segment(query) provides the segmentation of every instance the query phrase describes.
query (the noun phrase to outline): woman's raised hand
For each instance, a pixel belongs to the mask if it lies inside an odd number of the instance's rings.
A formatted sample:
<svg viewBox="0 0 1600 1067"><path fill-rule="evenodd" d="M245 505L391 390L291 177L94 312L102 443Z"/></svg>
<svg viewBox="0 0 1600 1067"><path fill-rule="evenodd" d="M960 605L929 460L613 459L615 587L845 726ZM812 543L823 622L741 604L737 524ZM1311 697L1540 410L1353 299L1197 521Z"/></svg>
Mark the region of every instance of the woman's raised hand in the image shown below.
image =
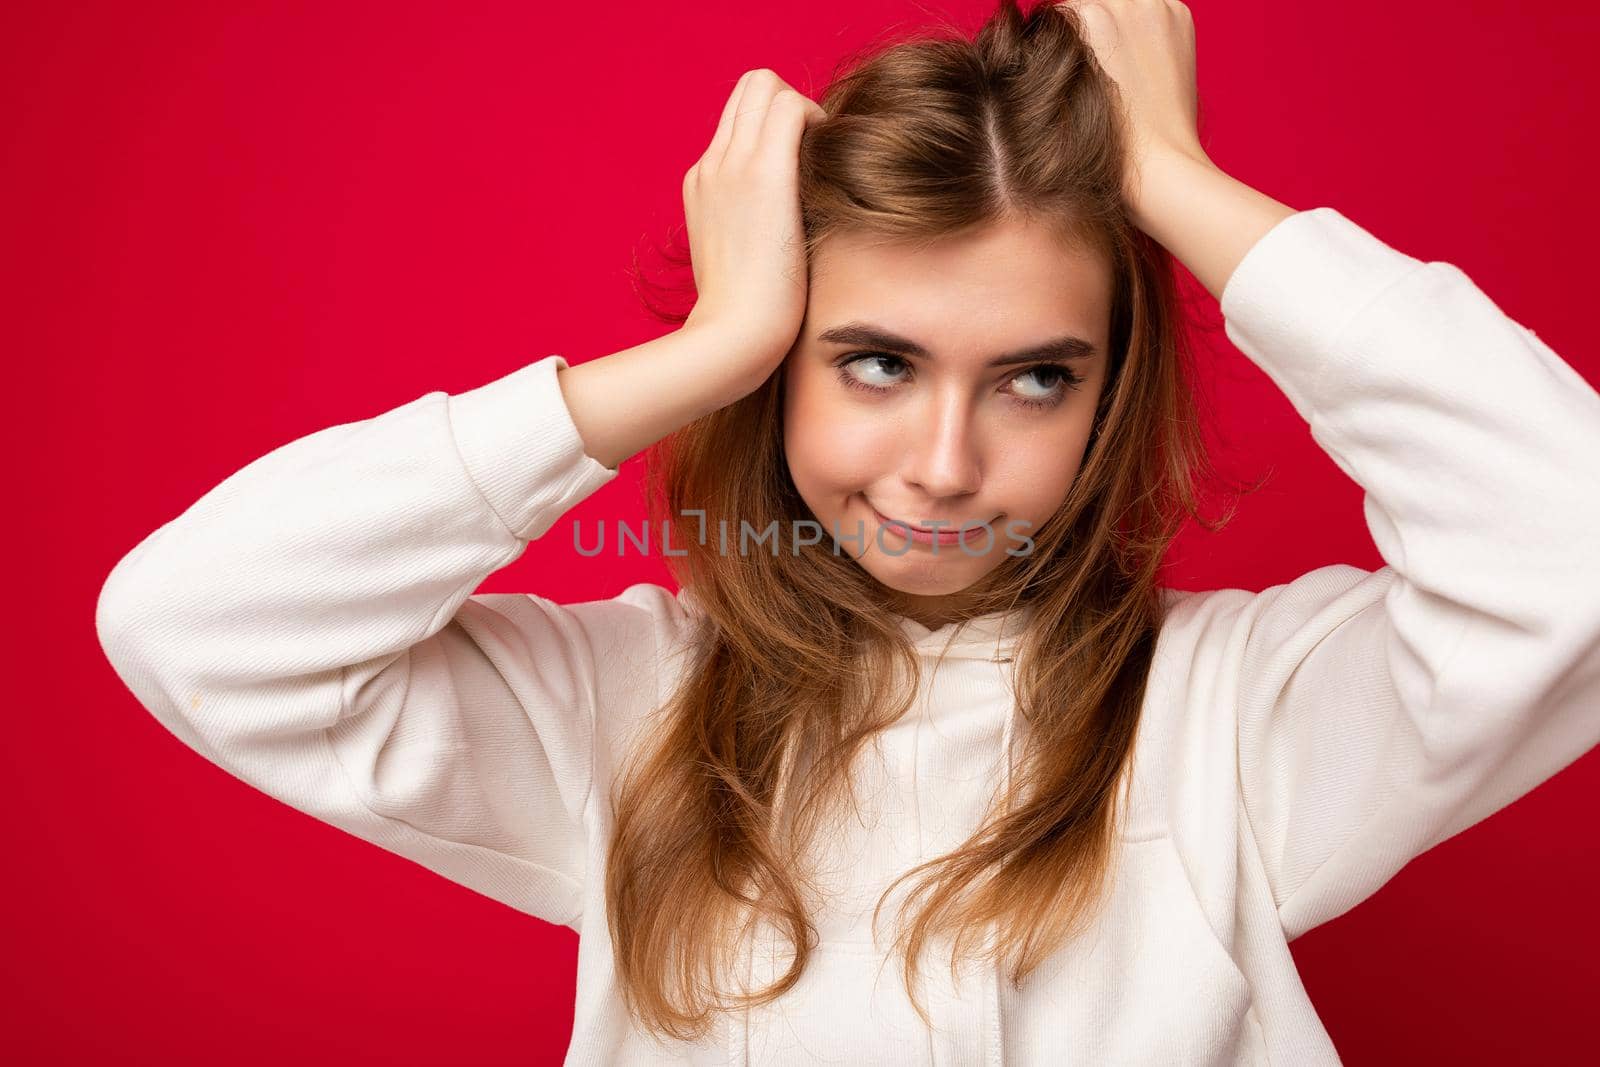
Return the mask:
<svg viewBox="0 0 1600 1067"><path fill-rule="evenodd" d="M757 388L782 361L798 336L806 308L807 274L798 192L798 150L804 128L827 114L820 106L793 88L768 68L747 71L734 86L709 146L684 177L683 191L697 301L683 329L730 343L718 349L734 364L725 368L742 395Z"/></svg>
<svg viewBox="0 0 1600 1067"><path fill-rule="evenodd" d="M1165 155L1210 163L1198 136L1198 104L1194 23L1188 7L1179 0L1065 0L1053 6L1058 10L1071 9L1101 69L1116 84L1128 138L1128 183L1125 194L1137 214L1141 175Z"/></svg>
<svg viewBox="0 0 1600 1067"><path fill-rule="evenodd" d="M805 317L808 283L798 191L799 144L806 125L826 114L820 106L788 86L770 69L747 71L733 88L709 147L684 176L683 190L697 303L680 328L631 348L557 370L557 379L570 415L589 456L612 468L664 436L749 394L767 380L793 346Z"/></svg>

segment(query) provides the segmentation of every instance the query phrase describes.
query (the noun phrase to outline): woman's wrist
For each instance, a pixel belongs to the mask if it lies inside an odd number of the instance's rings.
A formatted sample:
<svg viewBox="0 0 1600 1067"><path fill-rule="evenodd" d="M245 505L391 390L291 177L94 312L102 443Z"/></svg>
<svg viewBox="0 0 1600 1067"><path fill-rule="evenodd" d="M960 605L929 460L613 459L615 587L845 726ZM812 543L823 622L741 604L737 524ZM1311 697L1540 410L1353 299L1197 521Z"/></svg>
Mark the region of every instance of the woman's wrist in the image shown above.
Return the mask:
<svg viewBox="0 0 1600 1067"><path fill-rule="evenodd" d="M1199 148L1190 151L1164 147L1141 152L1129 162L1125 199L1130 217L1139 228L1159 240L1154 230L1161 230L1166 214L1180 209L1186 188L1191 188L1199 175L1221 171Z"/></svg>
<svg viewBox="0 0 1600 1067"><path fill-rule="evenodd" d="M1133 223L1173 254L1213 296L1219 299L1233 271L1246 252L1280 220L1298 211L1227 175L1202 152L1167 149L1145 154L1131 169L1128 209Z"/></svg>
<svg viewBox="0 0 1600 1067"><path fill-rule="evenodd" d="M567 367L557 375L566 405L589 455L613 470L628 458L685 425L739 399L760 385L770 370L755 378L766 359L751 361L748 343L716 327L681 327L634 347Z"/></svg>

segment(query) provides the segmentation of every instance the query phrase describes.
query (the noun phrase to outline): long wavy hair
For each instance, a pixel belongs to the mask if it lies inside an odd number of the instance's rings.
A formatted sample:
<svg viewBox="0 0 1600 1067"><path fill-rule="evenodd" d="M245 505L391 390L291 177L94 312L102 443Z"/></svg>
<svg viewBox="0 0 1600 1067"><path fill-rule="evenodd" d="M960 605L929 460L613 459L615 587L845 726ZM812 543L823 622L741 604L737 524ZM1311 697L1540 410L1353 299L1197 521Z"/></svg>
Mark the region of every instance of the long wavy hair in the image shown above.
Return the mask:
<svg viewBox="0 0 1600 1067"><path fill-rule="evenodd" d="M1105 256L1114 277L1108 372L1082 466L1058 512L1033 532L1033 551L1007 559L967 591L961 618L1025 607L1029 613L1012 668L1023 744L1010 785L962 847L908 869L892 884L917 879L901 906L897 938L907 990L916 990L920 955L932 939L949 936L952 960L975 951L1019 982L1093 917L1114 853L1138 718L1163 607L1157 580L1164 554L1188 517L1215 531L1233 515L1207 522L1196 504L1208 467L1171 255L1130 223L1122 199L1125 137L1113 82L1099 69L1071 11L1040 4L1027 14L1005 0L972 37L951 26L847 59L818 99L828 116L805 130L798 160L806 252L843 229L911 241L934 240L1007 217L1025 217ZM652 521L672 524L672 573L700 610L683 679L612 787L615 824L606 873L607 914L628 1009L649 1028L688 1041L705 1035L714 1012L770 1002L796 985L817 942L807 846L855 794L849 767L865 743L910 708L919 659L889 608L889 592L849 556L824 543L800 551L728 555L701 541L702 523L786 528L813 517L791 481L782 444L783 371L749 395L681 429L648 450L646 487ZM788 970L762 990L731 989L736 949L757 923L766 923L793 948ZM657 317L679 323L686 316L654 301L639 293Z"/></svg>

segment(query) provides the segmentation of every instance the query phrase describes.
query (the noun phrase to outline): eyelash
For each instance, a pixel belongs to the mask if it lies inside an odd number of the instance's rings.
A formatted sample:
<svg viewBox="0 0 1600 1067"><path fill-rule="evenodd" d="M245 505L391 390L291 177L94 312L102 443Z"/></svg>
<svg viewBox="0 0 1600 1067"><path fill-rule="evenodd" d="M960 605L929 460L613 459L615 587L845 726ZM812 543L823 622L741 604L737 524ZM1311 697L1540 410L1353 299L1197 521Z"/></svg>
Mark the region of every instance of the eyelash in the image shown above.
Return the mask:
<svg viewBox="0 0 1600 1067"><path fill-rule="evenodd" d="M879 386L868 384L851 374L848 368L854 363L869 360L885 360L909 368L909 362L902 357L891 353L875 352L863 352L850 355L837 364L838 377L845 386L879 396L890 391L896 386ZM1014 377L1018 377L1041 370L1047 370L1058 374L1067 389L1078 389L1086 379L1061 363L1041 362L1021 369ZM1057 406L1066 397L1064 390L1049 398L1014 398L1014 402L1027 409L1043 409Z"/></svg>

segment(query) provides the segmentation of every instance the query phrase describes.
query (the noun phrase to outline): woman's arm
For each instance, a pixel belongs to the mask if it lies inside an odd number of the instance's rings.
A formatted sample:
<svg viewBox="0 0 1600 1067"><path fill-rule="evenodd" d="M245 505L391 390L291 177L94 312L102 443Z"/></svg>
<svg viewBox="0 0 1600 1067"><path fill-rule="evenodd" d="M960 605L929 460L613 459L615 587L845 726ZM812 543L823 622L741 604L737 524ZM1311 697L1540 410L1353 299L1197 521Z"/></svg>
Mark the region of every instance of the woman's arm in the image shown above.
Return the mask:
<svg viewBox="0 0 1600 1067"><path fill-rule="evenodd" d="M1364 514L1385 566L1375 573L1336 563L1264 591L1218 590L1181 599L1174 621L1206 642L1192 683L1219 730L1235 734L1231 766L1209 768L1219 781L1237 781L1242 840L1251 844L1289 938L1344 911L1372 892L1414 856L1516 799L1600 742L1600 395L1533 333L1508 317L1456 266L1407 257L1329 207L1298 213L1219 172L1205 156L1195 132L1193 20L1178 0L1068 0L1103 69L1118 85L1131 146L1126 198L1135 221L1182 261L1220 301L1228 337L1281 388L1332 460L1364 489Z"/></svg>
<svg viewBox="0 0 1600 1067"><path fill-rule="evenodd" d="M1515 800L1600 743L1600 432L1600 394L1534 334L1507 316L1457 266L1405 256L1329 207L1281 220L1237 265L1221 297L1227 336L1281 388L1308 424L1313 438L1364 491L1363 512L1384 566L1376 572L1334 563L1263 591L1219 590L1190 597L1179 622L1206 634L1218 657L1203 664L1216 729L1236 732L1236 766L1214 768L1219 778L1237 780L1244 825L1290 937L1338 915L1374 891L1413 857Z"/></svg>
<svg viewBox="0 0 1600 1067"><path fill-rule="evenodd" d="M109 573L97 601L96 626L106 657L141 704L186 745L235 776L298 809L531 915L575 926L587 864L584 823L593 770L596 715L620 714L635 696L630 679L650 687L656 650L680 624L684 612L668 590L641 583L612 600L564 606L532 594L472 594L485 577L515 561L567 511L616 475L584 452L556 381L565 360L553 355L465 393L432 392L371 418L329 427L284 444L234 473L132 548Z"/></svg>
<svg viewBox="0 0 1600 1067"><path fill-rule="evenodd" d="M524 911L560 923L577 924L587 870L586 823L595 772L597 717L642 710L656 703L656 658L686 619L681 602L659 586L639 583L611 600L562 605L533 594L472 595L484 578L515 561L567 511L611 479L627 456L759 385L792 342L803 313L805 274L794 257L799 220L794 167L801 128L818 109L765 70L741 78L706 155L684 181L701 300L685 329L574 368L555 355L461 394L431 393L372 418L329 427L284 445L242 468L133 548L110 572L97 603L96 626L105 654L139 701L182 741L235 776L301 810Z"/></svg>

